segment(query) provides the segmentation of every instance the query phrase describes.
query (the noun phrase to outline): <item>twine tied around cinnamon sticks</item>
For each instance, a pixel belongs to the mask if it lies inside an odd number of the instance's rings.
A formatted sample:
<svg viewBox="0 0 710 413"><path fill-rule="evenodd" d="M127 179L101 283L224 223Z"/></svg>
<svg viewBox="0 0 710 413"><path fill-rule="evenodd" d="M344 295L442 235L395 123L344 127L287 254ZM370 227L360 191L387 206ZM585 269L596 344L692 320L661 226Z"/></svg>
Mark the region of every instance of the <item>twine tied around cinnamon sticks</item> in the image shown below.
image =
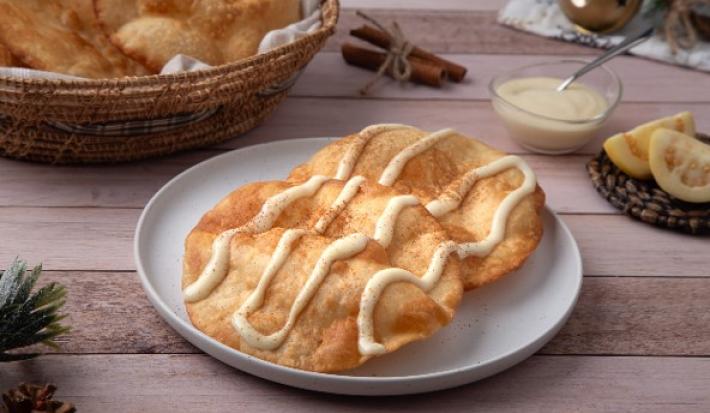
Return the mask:
<svg viewBox="0 0 710 413"><path fill-rule="evenodd" d="M690 49L695 46L698 40L698 34L691 19L691 15L693 7L701 5L710 5L710 0L673 0L668 2L668 10L663 25L665 36L673 54L676 54L679 48Z"/></svg>
<svg viewBox="0 0 710 413"><path fill-rule="evenodd" d="M393 22L389 31L381 23L360 11L356 11L357 15L375 26L366 25L350 31L351 35L383 49L385 53L347 43L343 44L342 49L343 56L347 63L377 72L360 90L361 95L367 95L370 90L385 74L401 82L410 81L440 88L445 79L449 79L455 82L460 82L465 76L467 68L439 57L414 45L406 38L397 22Z"/></svg>
<svg viewBox="0 0 710 413"><path fill-rule="evenodd" d="M385 74L385 71L389 70L394 78L399 81L407 81L411 78L412 69L411 65L407 59L413 48L413 44L406 39L399 25L396 21L392 23L392 30L389 31L377 21L360 11L356 11L357 15L373 24L390 38L390 45L385 58L376 73L375 77L370 80L360 91L361 95L366 95L371 87Z"/></svg>

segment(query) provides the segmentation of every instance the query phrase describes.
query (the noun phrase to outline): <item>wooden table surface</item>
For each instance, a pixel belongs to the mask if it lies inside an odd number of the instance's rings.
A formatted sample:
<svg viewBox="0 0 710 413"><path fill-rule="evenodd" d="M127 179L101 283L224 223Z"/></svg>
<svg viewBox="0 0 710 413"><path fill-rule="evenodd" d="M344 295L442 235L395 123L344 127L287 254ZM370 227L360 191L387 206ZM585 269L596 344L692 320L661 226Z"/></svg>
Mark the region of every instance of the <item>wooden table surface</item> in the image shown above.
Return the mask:
<svg viewBox="0 0 710 413"><path fill-rule="evenodd" d="M570 156L550 157L530 154L510 141L491 109L486 87L493 74L507 68L563 57L588 57L600 51L525 34L496 25L496 12L504 1L437 0L345 0L338 33L309 66L283 105L261 126L246 135L214 147L154 160L109 167L55 167L0 159L0 262L4 265L18 255L33 263L44 262L45 280L62 281L70 290L66 310L73 332L61 338L61 350L33 361L0 365L0 388L4 389L23 381L58 383L58 398L75 402L81 412L286 411L386 409L394 411L462 410L567 412L571 411L710 412L710 239L686 236L646 226L623 216L599 197L592 187L583 165L599 150L601 139ZM131 247L136 220L149 197L173 176L196 163L232 149L264 141L302 137L342 135L380 121L412 123L428 130L451 126L512 153L521 154L534 168L552 206L569 226L579 244L584 261L585 279L580 299L568 323L552 341L527 361L494 377L462 387L425 395L384 398L340 397L295 389L261 380L231 368L201 353L167 326L149 304L136 276ZM353 9L362 8L383 19L397 19L416 43L467 65L470 82L442 89L387 84L369 98L358 97L357 90L372 74L344 64L338 50L349 29L359 23ZM624 99L602 135L629 128L644 121L684 110L695 112L699 130L710 131L710 75L637 58L621 57L608 64L623 78Z"/></svg>

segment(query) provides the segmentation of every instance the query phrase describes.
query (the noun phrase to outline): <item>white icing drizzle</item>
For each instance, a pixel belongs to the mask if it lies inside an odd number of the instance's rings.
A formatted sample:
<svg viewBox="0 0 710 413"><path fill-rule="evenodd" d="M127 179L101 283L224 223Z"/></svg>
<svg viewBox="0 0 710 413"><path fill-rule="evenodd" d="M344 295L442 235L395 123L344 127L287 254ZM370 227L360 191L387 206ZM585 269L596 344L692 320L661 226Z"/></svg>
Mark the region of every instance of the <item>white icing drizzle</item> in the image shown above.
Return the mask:
<svg viewBox="0 0 710 413"><path fill-rule="evenodd" d="M501 159L501 164L495 165L490 171L486 171L487 176L495 174L497 169L502 170L508 165L509 168L516 167L524 174L524 180L520 187L509 193L498 206L493 216L490 231L486 238L480 241L464 243L460 244L457 253L461 259L471 256L476 256L480 257L488 255L499 243L504 240L507 220L513 210L522 200L526 196L534 192L537 184L535 175L529 166L521 158L514 156L507 156ZM482 173L481 177L485 177Z"/></svg>
<svg viewBox="0 0 710 413"><path fill-rule="evenodd" d="M266 290L268 286L273 278L283 265L293 248L293 244L304 235L308 232L303 229L289 229L284 232L280 240L260 278L257 286L248 297L237 311L233 315L232 322L242 338L252 346L261 346L265 349L275 349L282 341L285 336L283 328L278 332L268 336L264 336L254 329L247 319L248 315L259 308L263 303Z"/></svg>
<svg viewBox="0 0 710 413"><path fill-rule="evenodd" d="M419 205L419 200L415 197L411 195L401 195L393 197L390 199L381 216L379 217L375 227L374 240L376 241L385 248L387 248L391 242L394 231L394 225L401 211L407 206Z"/></svg>
<svg viewBox="0 0 710 413"><path fill-rule="evenodd" d="M266 200L257 214L245 225L242 228L251 233L260 233L269 230L280 214L295 201L301 198L310 197L316 193L329 178L321 175L315 175L302 184L291 187L282 192L271 197Z"/></svg>
<svg viewBox="0 0 710 413"><path fill-rule="evenodd" d="M439 217L459 207L465 196L471 189L477 180L494 175L510 168L517 167L524 174L524 181L520 186L506 196L495 211L489 234L483 241L457 244L452 241L446 241L439 245L425 274L420 278L408 271L398 268L391 268L379 271L368 281L361 299L358 320L359 333L358 344L360 353L364 355L375 355L384 353L387 349L381 344L374 341L373 313L380 296L388 285L397 282L409 282L416 285L425 292L429 292L440 278L449 255L454 251L462 259L471 256L486 256L504 239L507 218L517 204L526 196L535 191L536 181L534 173L522 159L516 156L506 156L489 164L470 171L464 176L459 186L460 193L454 192L455 196L449 193L444 197L430 202L426 207L434 216ZM391 239L393 229L390 226L386 235L380 235L385 239L388 234ZM390 204L383 215L387 214Z"/></svg>
<svg viewBox="0 0 710 413"><path fill-rule="evenodd" d="M230 229L223 232L213 241L210 259L195 282L184 288L184 297L187 302L194 302L206 298L222 281L228 272L229 256L229 248L231 240L236 233L261 233L271 228L282 211L297 199L311 196L316 193L328 178L317 174L304 183L291 187L280 193L271 197L265 201L260 210L251 220L241 227Z"/></svg>
<svg viewBox="0 0 710 413"><path fill-rule="evenodd" d="M429 292L438 282L443 272L449 255L457 249L457 244L452 241L445 241L438 246L432 257L426 273L420 278L410 272L400 268L389 268L379 271L368 281L361 297L360 308L357 321L359 330L358 348L362 355L375 355L384 353L386 349L382 344L375 342L374 336L373 315L375 307L382 293L387 286L396 282L407 282L415 285L425 292Z"/></svg>
<svg viewBox="0 0 710 413"><path fill-rule="evenodd" d="M486 165L470 170L459 180L455 181L444 190L442 195L426 204L426 208L434 217L438 218L458 208L467 194L469 193L473 186L478 180L495 175L505 170L515 167L521 170L524 176L524 181L520 188L534 189L535 183L535 177L533 172L521 158L512 155L508 155L498 159Z"/></svg>
<svg viewBox="0 0 710 413"><path fill-rule="evenodd" d="M355 176L347 181L340 193L329 209L321 216L314 226L314 231L320 234L324 233L327 228L332 222L342 211L357 193L366 179L361 176Z"/></svg>
<svg viewBox="0 0 710 413"><path fill-rule="evenodd" d="M327 246L320 256L304 285L299 292L290 309L287 320L281 329L269 335L264 335L258 332L247 320L247 316L262 305L266 289L271 280L283 264L291 249L293 242L305 234L306 230L287 230L282 237L256 288L234 315L231 321L234 327L249 345L265 350L272 350L278 348L283 342L295 323L296 319L314 295L324 279L328 274L333 263L338 260L343 260L358 254L365 249L369 238L363 234L357 233L351 234L336 240Z"/></svg>
<svg viewBox="0 0 710 413"><path fill-rule="evenodd" d="M438 283L450 254L456 252L462 259L471 255L486 256L504 238L507 219L514 208L524 197L535 191L536 179L532 171L520 157L506 156L487 165L471 170L445 190L440 197L428 203L425 207L436 217L440 217L458 208L467 194L478 180L515 167L523 172L524 180L521 186L508 194L494 213L490 233L481 241L458 244L453 241L443 241L435 251L426 272L421 278L401 268L386 268L374 274L363 290L357 322L359 331L358 346L362 355L376 355L387 351L383 345L375 341L373 314L377 303L386 287L394 282L408 282L428 293ZM269 284L288 258L296 241L309 232L302 229L289 229L284 232L255 289L233 316L232 325L250 346L272 351L281 345L294 325L298 316L313 297L335 261L347 259L361 252L366 247L368 239L365 235L358 233L339 238L326 247L292 305L286 322L282 328L269 335L260 334L249 322L247 317L262 305ZM314 195L328 178L321 176L314 176L303 184L293 187L268 199L258 214L244 226L224 231L213 242L211 257L199 278L184 290L186 302L203 300L223 279L228 271L229 245L232 238L238 232L263 232L271 228L282 211L296 199ZM390 161L380 177L379 183L388 187L394 183L409 160L435 145L438 141L455 132L449 128L424 137L401 151ZM410 194L392 197L376 223L374 239L385 248L391 243L397 218L405 207L419 204L418 199ZM412 127L398 124L382 124L364 128L342 158L335 178L343 180L350 176L364 147L373 136L388 130ZM347 181L336 200L314 225L313 232L322 234L355 196L365 179L359 175Z"/></svg>
<svg viewBox="0 0 710 413"><path fill-rule="evenodd" d="M484 166L471 170L456 184L458 191L452 189L445 191L443 196L428 203L426 207L436 218L440 217L458 208L465 197L479 179L491 176L516 166L524 174L524 180L521 186L507 195L495 211L489 235L481 241L457 244L450 240L439 245L425 274L421 279L410 272L400 268L391 268L379 271L368 282L361 298L358 320L359 333L358 346L361 354L368 355L382 354L386 351L383 345L374 341L373 312L383 290L390 284L396 282L411 282L427 293L438 281L442 273L448 256L454 251L462 259L471 256L486 256L504 239L507 219L514 208L523 198L535 190L536 180L534 173L522 159L516 156L505 156ZM444 129L424 137L401 151L390 161L380 177L378 184L392 186L409 160L434 146L437 142L453 133L453 129ZM375 237L385 248L391 240L393 229L393 224L402 208L398 203L390 204L378 221ZM390 227L385 229L383 219L386 214ZM390 207L399 209L395 212L390 211Z"/></svg>
<svg viewBox="0 0 710 413"><path fill-rule="evenodd" d="M430 148L444 138L456 132L453 129L447 128L428 135L412 144L401 151L393 158L390 161L380 176L378 183L385 186L392 186L401 173L402 170L409 160Z"/></svg>
<svg viewBox="0 0 710 413"><path fill-rule="evenodd" d="M400 124L377 124L366 127L359 133L355 141L340 160L336 174L334 177L335 179L344 180L350 177L360 155L369 141L375 136L386 131L405 128L412 128L411 126Z"/></svg>

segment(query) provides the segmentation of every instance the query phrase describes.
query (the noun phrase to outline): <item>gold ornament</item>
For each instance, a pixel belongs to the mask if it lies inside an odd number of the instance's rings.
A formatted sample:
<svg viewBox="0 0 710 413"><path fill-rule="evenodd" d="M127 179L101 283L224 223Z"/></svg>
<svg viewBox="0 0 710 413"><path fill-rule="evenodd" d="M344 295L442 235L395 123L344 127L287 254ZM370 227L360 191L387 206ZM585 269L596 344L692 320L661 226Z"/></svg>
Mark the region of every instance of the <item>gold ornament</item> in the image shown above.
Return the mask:
<svg viewBox="0 0 710 413"><path fill-rule="evenodd" d="M621 29L638 11L643 0L559 0L559 5L564 14L575 24L581 29L585 31L604 33L608 33Z"/></svg>

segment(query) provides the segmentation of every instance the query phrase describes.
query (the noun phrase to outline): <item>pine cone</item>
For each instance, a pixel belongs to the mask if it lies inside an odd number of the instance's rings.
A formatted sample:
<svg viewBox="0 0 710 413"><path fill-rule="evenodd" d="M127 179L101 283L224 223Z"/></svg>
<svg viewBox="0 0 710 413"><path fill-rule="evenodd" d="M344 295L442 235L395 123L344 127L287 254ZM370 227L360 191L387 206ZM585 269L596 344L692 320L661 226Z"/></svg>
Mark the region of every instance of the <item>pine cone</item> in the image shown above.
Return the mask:
<svg viewBox="0 0 710 413"><path fill-rule="evenodd" d="M15 389L11 389L2 395L4 406L0 406L0 413L75 413L76 409L72 404L54 400L52 398L56 390L56 386L50 384L43 386L23 383Z"/></svg>

